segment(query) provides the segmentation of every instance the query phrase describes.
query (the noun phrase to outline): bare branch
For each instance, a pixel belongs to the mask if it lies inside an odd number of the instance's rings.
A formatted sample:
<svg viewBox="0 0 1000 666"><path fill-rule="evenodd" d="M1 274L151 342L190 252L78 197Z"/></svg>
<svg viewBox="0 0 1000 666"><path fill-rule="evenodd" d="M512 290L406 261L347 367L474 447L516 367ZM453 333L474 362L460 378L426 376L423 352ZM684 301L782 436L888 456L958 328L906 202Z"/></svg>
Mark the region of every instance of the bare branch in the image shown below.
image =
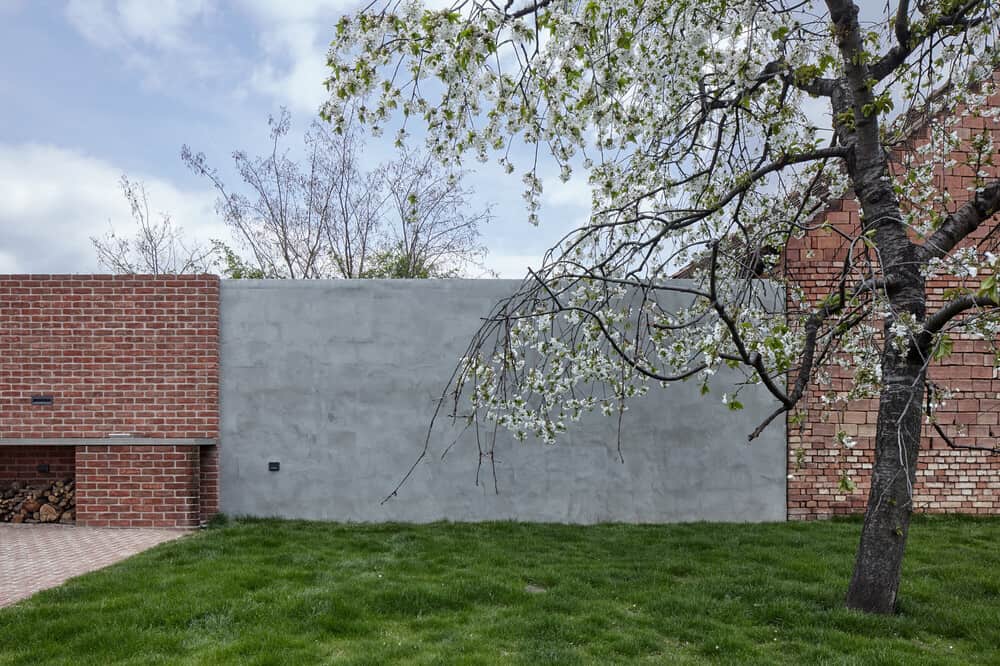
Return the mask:
<svg viewBox="0 0 1000 666"><path fill-rule="evenodd" d="M183 229L175 224L169 214L161 212L159 221L154 220L150 212L149 200L144 184L140 182L133 182L123 175L120 180L121 190L129 205L136 228L135 236L120 236L113 227L103 238L90 237L96 252L99 264L112 272L122 274L176 274L212 272L216 262L216 252L214 247L201 245L184 239Z"/></svg>
<svg viewBox="0 0 1000 666"><path fill-rule="evenodd" d="M928 418L931 425L949 448L959 450L981 451L993 455L1000 455L1000 446L996 447L973 445L961 445L956 443L953 438L948 435L937 421L933 412L933 393L939 389L936 385L928 382L928 388L926 392L925 413Z"/></svg>
<svg viewBox="0 0 1000 666"><path fill-rule="evenodd" d="M304 278L435 277L463 274L470 266L481 265L486 250L479 242L479 227L490 220L490 209L467 212L471 190L462 185L463 172L445 169L419 153L402 150L394 160L367 173L360 168L359 155L364 146L356 128L347 125L339 135L316 121L304 135L307 159L303 164L291 159L281 144L290 132L290 114L283 109L278 117L269 119L271 145L268 155L250 156L239 150L232 155L245 192L231 192L203 154L195 154L185 145L180 156L194 172L209 179L219 195L217 209L233 233L241 249L252 255L247 261L226 247L232 262L251 265L251 273L270 278Z"/></svg>

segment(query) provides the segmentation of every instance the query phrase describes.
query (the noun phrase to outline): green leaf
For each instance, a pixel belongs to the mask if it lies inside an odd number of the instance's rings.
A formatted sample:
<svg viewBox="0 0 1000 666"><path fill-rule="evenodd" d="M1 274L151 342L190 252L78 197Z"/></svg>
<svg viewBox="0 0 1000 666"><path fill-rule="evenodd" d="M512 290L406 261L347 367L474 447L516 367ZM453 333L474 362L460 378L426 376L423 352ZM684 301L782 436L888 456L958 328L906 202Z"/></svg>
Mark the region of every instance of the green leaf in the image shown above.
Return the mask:
<svg viewBox="0 0 1000 666"><path fill-rule="evenodd" d="M996 274L991 274L983 280L977 293L978 296L988 297L997 302L1000 295L1000 290L998 290L998 283Z"/></svg>
<svg viewBox="0 0 1000 666"><path fill-rule="evenodd" d="M933 353L933 360L940 361L953 353L953 341L948 334L943 334L939 339L938 343L935 347Z"/></svg>

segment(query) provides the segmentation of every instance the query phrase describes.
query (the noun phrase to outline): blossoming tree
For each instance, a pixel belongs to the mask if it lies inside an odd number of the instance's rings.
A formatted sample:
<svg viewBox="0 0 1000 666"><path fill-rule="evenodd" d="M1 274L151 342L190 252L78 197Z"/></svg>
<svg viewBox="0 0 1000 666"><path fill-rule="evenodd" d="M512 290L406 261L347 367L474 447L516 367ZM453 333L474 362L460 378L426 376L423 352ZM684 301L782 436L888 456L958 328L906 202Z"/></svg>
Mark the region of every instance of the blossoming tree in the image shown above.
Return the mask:
<svg viewBox="0 0 1000 666"><path fill-rule="evenodd" d="M360 117L374 128L422 123L430 150L444 163L495 156L508 171L522 174L530 220L536 223L546 164L566 180L582 170L593 191L589 224L565 237L484 323L452 381L451 395L497 426L550 442L586 409L619 414L652 383L704 381L722 365L742 368L747 383L764 384L778 407L751 437L796 407L831 363L847 361L855 376L853 394L880 396L870 498L847 600L848 607L883 613L894 610L908 529L930 363L948 353L949 335L961 329L996 338L998 287L991 277L930 306L925 283L937 271L991 274L998 259L985 247L962 244L1000 208L1000 182L991 164L997 115L985 104L999 60L1000 4L986 0L900 0L878 4L883 14L863 17L852 0L527 0L458 2L452 9L430 10L410 2L393 2L346 17L338 24L329 57L327 119L338 127L348 104L360 103ZM816 229L815 213L844 193L855 196L863 216L859 230L837 229L848 249L828 295L818 300L776 268L788 243ZM963 203L935 184L962 140L954 130L960 114L981 116L986 129L966 142L975 158L975 184ZM932 140L904 169L891 168L890 157L916 121L933 127ZM664 292L686 293L691 305L677 312L659 307ZM768 305L777 287L793 306L783 318ZM724 398L733 410L740 408L738 386ZM688 266L689 281L669 280L679 266Z"/></svg>

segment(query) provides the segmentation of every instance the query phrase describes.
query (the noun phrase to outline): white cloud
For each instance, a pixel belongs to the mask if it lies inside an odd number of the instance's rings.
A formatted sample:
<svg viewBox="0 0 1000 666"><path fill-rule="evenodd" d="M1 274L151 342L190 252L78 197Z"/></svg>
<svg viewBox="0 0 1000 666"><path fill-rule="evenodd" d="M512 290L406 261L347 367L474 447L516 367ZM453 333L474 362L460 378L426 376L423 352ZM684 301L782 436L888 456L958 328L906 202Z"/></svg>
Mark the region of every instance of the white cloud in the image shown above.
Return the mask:
<svg viewBox="0 0 1000 666"><path fill-rule="evenodd" d="M568 182L563 182L557 177L547 177L543 182L543 190L542 199L545 204L557 206L568 206L589 211L591 206L592 196L592 190L586 179L586 175L582 174L571 178Z"/></svg>
<svg viewBox="0 0 1000 666"><path fill-rule="evenodd" d="M191 24L209 12L209 5L205 0L105 0L98 2L91 0L70 0L66 7L66 15L71 24L86 38L94 44L107 48L117 48L137 41L165 50L185 50L190 43L187 35Z"/></svg>
<svg viewBox="0 0 1000 666"><path fill-rule="evenodd" d="M119 231L129 236L134 227L129 207L118 186L122 170L107 162L72 150L50 145L27 144L17 145L0 144L0 272L85 272L99 269L90 236L103 236L109 229L109 222ZM133 181L144 181L152 211L168 212L187 238L201 243L213 238L228 239L229 233L214 211L214 195L208 190L186 191L165 180L136 174L128 174Z"/></svg>
<svg viewBox="0 0 1000 666"><path fill-rule="evenodd" d="M242 6L259 27L259 45L263 52L262 57L251 73L250 84L252 88L297 111L314 114L325 100L326 92L323 84L328 72L326 65L327 51L335 23L340 14L355 7L359 3L341 0L321 0L290 2L275 2L268 0L243 0Z"/></svg>
<svg viewBox="0 0 1000 666"><path fill-rule="evenodd" d="M128 33L148 43L153 44L165 49L175 50L182 49L188 41L187 36L190 24L206 15L210 9L206 0L157 0L153 2L146 0L118 0L118 9L122 24Z"/></svg>
<svg viewBox="0 0 1000 666"><path fill-rule="evenodd" d="M329 74L326 64L329 45L336 22L343 13L360 10L368 3L357 0L300 0L283 2L274 0L242 0L240 4L259 28L259 44L264 56L251 72L250 85L256 91L272 97L279 103L301 112L315 114L327 97L323 83ZM433 9L443 9L454 5L454 0L425 0L424 6Z"/></svg>
<svg viewBox="0 0 1000 666"><path fill-rule="evenodd" d="M319 38L317 26L303 22L294 22L272 26L261 34L261 47L265 55L261 63L254 68L250 78L250 85L254 89L297 111L314 114L327 97L323 83L327 76L326 59L326 49Z"/></svg>
<svg viewBox="0 0 1000 666"><path fill-rule="evenodd" d="M82 36L96 47L110 51L129 68L140 73L142 84L152 89L191 92L192 86L201 89L198 94L206 92L233 94L240 90L229 82L239 78L233 74L245 66L230 46L223 41L206 38L205 29L215 9L207 0L69 0L64 13L69 24Z"/></svg>
<svg viewBox="0 0 1000 666"><path fill-rule="evenodd" d="M69 0L65 12L68 22L88 41L100 48L115 51L129 67L140 72L144 84L156 89L187 90L193 83L203 91L237 100L250 91L272 98L278 104L313 115L325 99L326 57L335 22L341 13L359 4L342 0L243 0L237 4L218 7L207 0ZM237 18L247 19L254 29L249 40L238 38L230 27L238 23Z"/></svg>
<svg viewBox="0 0 1000 666"><path fill-rule="evenodd" d="M358 0L295 0L283 2L277 2L273 0L241 0L240 4L260 21L281 24L292 22L310 22L318 20L332 13L338 14L363 5Z"/></svg>

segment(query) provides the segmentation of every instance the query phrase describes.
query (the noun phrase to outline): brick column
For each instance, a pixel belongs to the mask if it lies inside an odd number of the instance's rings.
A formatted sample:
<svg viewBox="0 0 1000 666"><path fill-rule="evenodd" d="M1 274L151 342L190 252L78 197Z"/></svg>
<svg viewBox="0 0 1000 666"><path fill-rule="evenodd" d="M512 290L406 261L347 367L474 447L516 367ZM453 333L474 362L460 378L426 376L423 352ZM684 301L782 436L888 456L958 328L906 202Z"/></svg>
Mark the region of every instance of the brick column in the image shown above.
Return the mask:
<svg viewBox="0 0 1000 666"><path fill-rule="evenodd" d="M219 512L219 454L217 446L204 446L199 449L200 457L199 463L200 471L200 487L199 491L200 509L200 519L203 524L208 522L213 516Z"/></svg>

